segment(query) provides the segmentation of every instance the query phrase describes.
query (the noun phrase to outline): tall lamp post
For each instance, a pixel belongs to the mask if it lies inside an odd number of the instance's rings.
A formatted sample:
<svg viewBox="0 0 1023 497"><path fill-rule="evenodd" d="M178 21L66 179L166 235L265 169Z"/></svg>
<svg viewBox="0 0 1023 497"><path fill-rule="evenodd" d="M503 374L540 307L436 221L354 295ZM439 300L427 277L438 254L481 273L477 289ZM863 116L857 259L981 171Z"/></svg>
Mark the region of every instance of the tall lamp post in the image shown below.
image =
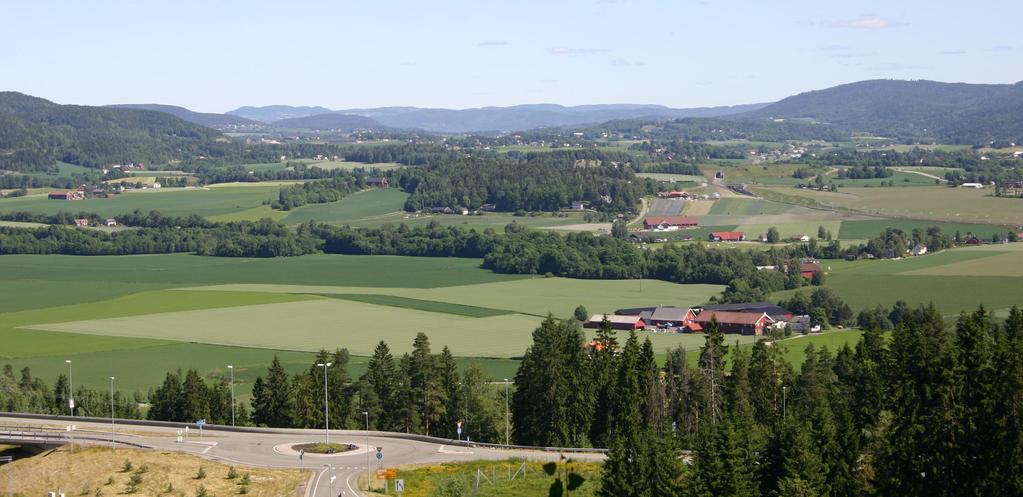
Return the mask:
<svg viewBox="0 0 1023 497"><path fill-rule="evenodd" d="M227 365L227 367L230 371L230 375L231 403L232 403L231 410L231 425L235 427L235 403L234 376L234 365Z"/></svg>
<svg viewBox="0 0 1023 497"><path fill-rule="evenodd" d="M71 361L70 359L64 361L68 364L69 372L69 386L68 399L70 414L72 416L74 416L74 410L73 387L73 379Z"/></svg>
<svg viewBox="0 0 1023 497"><path fill-rule="evenodd" d="M505 445L510 445L510 425L509 418L510 414L509 399L509 381L506 377L504 380L505 384L506 410L506 441Z"/></svg>
<svg viewBox="0 0 1023 497"><path fill-rule="evenodd" d="M115 425L115 415L114 392L114 383L115 377L111 375L110 380L110 407L111 429L111 449L114 449Z"/></svg>
<svg viewBox="0 0 1023 497"><path fill-rule="evenodd" d="M323 368L324 376L325 411L325 444L329 444L329 410L327 374L327 370L332 364L332 362L326 362L324 363L317 363L316 366Z"/></svg>
<svg viewBox="0 0 1023 497"><path fill-rule="evenodd" d="M784 420L787 416L787 395L786 397L787 390L787 386L783 386L783 418Z"/></svg>
<svg viewBox="0 0 1023 497"><path fill-rule="evenodd" d="M370 449L370 445L368 417L368 411L363 411L362 413L365 418L366 434L366 462L367 490L371 489L370 488Z"/></svg>

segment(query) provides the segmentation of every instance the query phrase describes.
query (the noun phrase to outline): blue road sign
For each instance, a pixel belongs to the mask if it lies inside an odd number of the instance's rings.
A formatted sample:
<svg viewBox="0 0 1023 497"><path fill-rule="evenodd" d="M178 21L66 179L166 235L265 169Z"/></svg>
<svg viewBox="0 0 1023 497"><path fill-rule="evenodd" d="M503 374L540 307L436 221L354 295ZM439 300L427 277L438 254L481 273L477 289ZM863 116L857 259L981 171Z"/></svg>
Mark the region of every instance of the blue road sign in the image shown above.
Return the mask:
<svg viewBox="0 0 1023 497"><path fill-rule="evenodd" d="M384 457L383 456L381 452L377 452L376 457L379 461L380 460Z"/></svg>
<svg viewBox="0 0 1023 497"><path fill-rule="evenodd" d="M460 435L462 434L462 428L459 426L457 429L457 434Z"/></svg>
<svg viewBox="0 0 1023 497"><path fill-rule="evenodd" d="M206 420L204 419L199 419L201 420L197 420L195 424L200 428L206 424Z"/></svg>

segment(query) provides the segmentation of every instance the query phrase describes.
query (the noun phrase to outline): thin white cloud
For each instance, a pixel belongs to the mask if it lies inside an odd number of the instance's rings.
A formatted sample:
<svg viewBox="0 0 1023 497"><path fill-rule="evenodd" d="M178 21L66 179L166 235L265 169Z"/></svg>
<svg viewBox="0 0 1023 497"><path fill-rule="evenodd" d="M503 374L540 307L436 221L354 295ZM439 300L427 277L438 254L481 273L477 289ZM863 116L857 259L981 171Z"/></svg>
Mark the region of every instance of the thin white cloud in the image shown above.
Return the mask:
<svg viewBox="0 0 1023 497"><path fill-rule="evenodd" d="M905 26L909 23L890 19L874 14L867 14L859 17L860 18L850 20L834 21L828 24L832 27L856 29L875 30L885 29Z"/></svg>
<svg viewBox="0 0 1023 497"><path fill-rule="evenodd" d="M967 53L967 51L963 49L951 49L947 50L943 50L939 52L939 55L963 55Z"/></svg>
<svg viewBox="0 0 1023 497"><path fill-rule="evenodd" d="M818 48L818 50L823 51L845 51L852 50L852 47L844 45L833 44L824 46Z"/></svg>
<svg viewBox="0 0 1023 497"><path fill-rule="evenodd" d="M491 41L485 41L478 43L478 46L483 47L489 47L506 46L511 44L507 41L499 40L493 40Z"/></svg>
<svg viewBox="0 0 1023 497"><path fill-rule="evenodd" d="M1013 47L1008 45L998 45L992 47L988 49L988 51L993 52L1006 52L1013 51Z"/></svg>
<svg viewBox="0 0 1023 497"><path fill-rule="evenodd" d="M618 67L627 67L640 66L644 65L643 62L638 61L634 61L622 58L617 58L610 61L610 65Z"/></svg>
<svg viewBox="0 0 1023 497"><path fill-rule="evenodd" d="M837 58L849 59L856 58L875 57L880 55L880 53L875 51L870 52L845 52L833 53L830 57Z"/></svg>
<svg viewBox="0 0 1023 497"><path fill-rule="evenodd" d="M550 49L550 53L554 55L583 55L608 52L611 50L604 48L579 48L558 47Z"/></svg>

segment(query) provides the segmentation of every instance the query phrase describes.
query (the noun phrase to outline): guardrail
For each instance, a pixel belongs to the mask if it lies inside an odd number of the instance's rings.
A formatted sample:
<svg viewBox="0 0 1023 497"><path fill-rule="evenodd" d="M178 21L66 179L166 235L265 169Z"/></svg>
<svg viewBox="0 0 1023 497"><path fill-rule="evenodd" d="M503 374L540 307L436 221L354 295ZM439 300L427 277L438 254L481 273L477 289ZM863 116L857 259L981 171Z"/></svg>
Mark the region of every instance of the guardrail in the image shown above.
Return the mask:
<svg viewBox="0 0 1023 497"><path fill-rule="evenodd" d="M108 437L104 438L93 436L84 435L80 436L70 436L67 431L55 428L25 426L13 425L0 425L0 439L8 439L12 441L49 442L55 442L64 443L76 441L82 441L110 443L112 438ZM122 445L138 448L152 448L146 445L138 443L119 440L115 438L112 442Z"/></svg>
<svg viewBox="0 0 1023 497"><path fill-rule="evenodd" d="M368 435L375 438L390 438L453 446L474 447L508 450L526 450L561 453L606 454L608 449L598 448L548 447L498 444L441 438L416 434L396 432L353 430L331 430L332 435L364 437ZM284 434L320 434L323 430L315 429L274 428L249 427L205 424L202 429L207 432L215 431L245 433ZM0 413L0 418L18 418L68 422L72 421L110 424L110 418L60 416L24 413ZM126 419L113 419L118 425L158 427L182 429L195 426L191 423Z"/></svg>

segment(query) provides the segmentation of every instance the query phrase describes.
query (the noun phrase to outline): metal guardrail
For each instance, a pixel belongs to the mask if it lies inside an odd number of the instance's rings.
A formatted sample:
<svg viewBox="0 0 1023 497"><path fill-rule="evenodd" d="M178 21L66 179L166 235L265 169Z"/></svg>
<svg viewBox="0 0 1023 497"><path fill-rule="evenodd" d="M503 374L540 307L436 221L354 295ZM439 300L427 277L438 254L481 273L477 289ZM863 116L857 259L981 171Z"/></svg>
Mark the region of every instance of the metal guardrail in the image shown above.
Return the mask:
<svg viewBox="0 0 1023 497"><path fill-rule="evenodd" d="M527 450L560 453L606 454L609 450L600 448L547 447L497 444L449 439L409 433L377 431L349 430L331 430L332 434L343 436L353 436L364 437L368 435L375 438L390 438L453 446L486 448L506 450ZM323 431L316 429L293 429L248 427L205 424L203 431L214 431L244 433L283 434L319 434ZM58 416L26 413L0 413L0 418L18 418L57 421L73 421L97 423L110 423L110 418ZM118 425L158 427L177 429L192 427L192 423L126 419L114 419Z"/></svg>
<svg viewBox="0 0 1023 497"><path fill-rule="evenodd" d="M43 442L54 442L67 443L75 441L82 441L110 443L112 438L108 437L105 438L85 435L79 436L71 436L63 429L34 426L6 425L0 425L0 439L7 439L20 441ZM146 445L138 443L119 440L115 439L112 441L117 444L138 448L152 448Z"/></svg>

